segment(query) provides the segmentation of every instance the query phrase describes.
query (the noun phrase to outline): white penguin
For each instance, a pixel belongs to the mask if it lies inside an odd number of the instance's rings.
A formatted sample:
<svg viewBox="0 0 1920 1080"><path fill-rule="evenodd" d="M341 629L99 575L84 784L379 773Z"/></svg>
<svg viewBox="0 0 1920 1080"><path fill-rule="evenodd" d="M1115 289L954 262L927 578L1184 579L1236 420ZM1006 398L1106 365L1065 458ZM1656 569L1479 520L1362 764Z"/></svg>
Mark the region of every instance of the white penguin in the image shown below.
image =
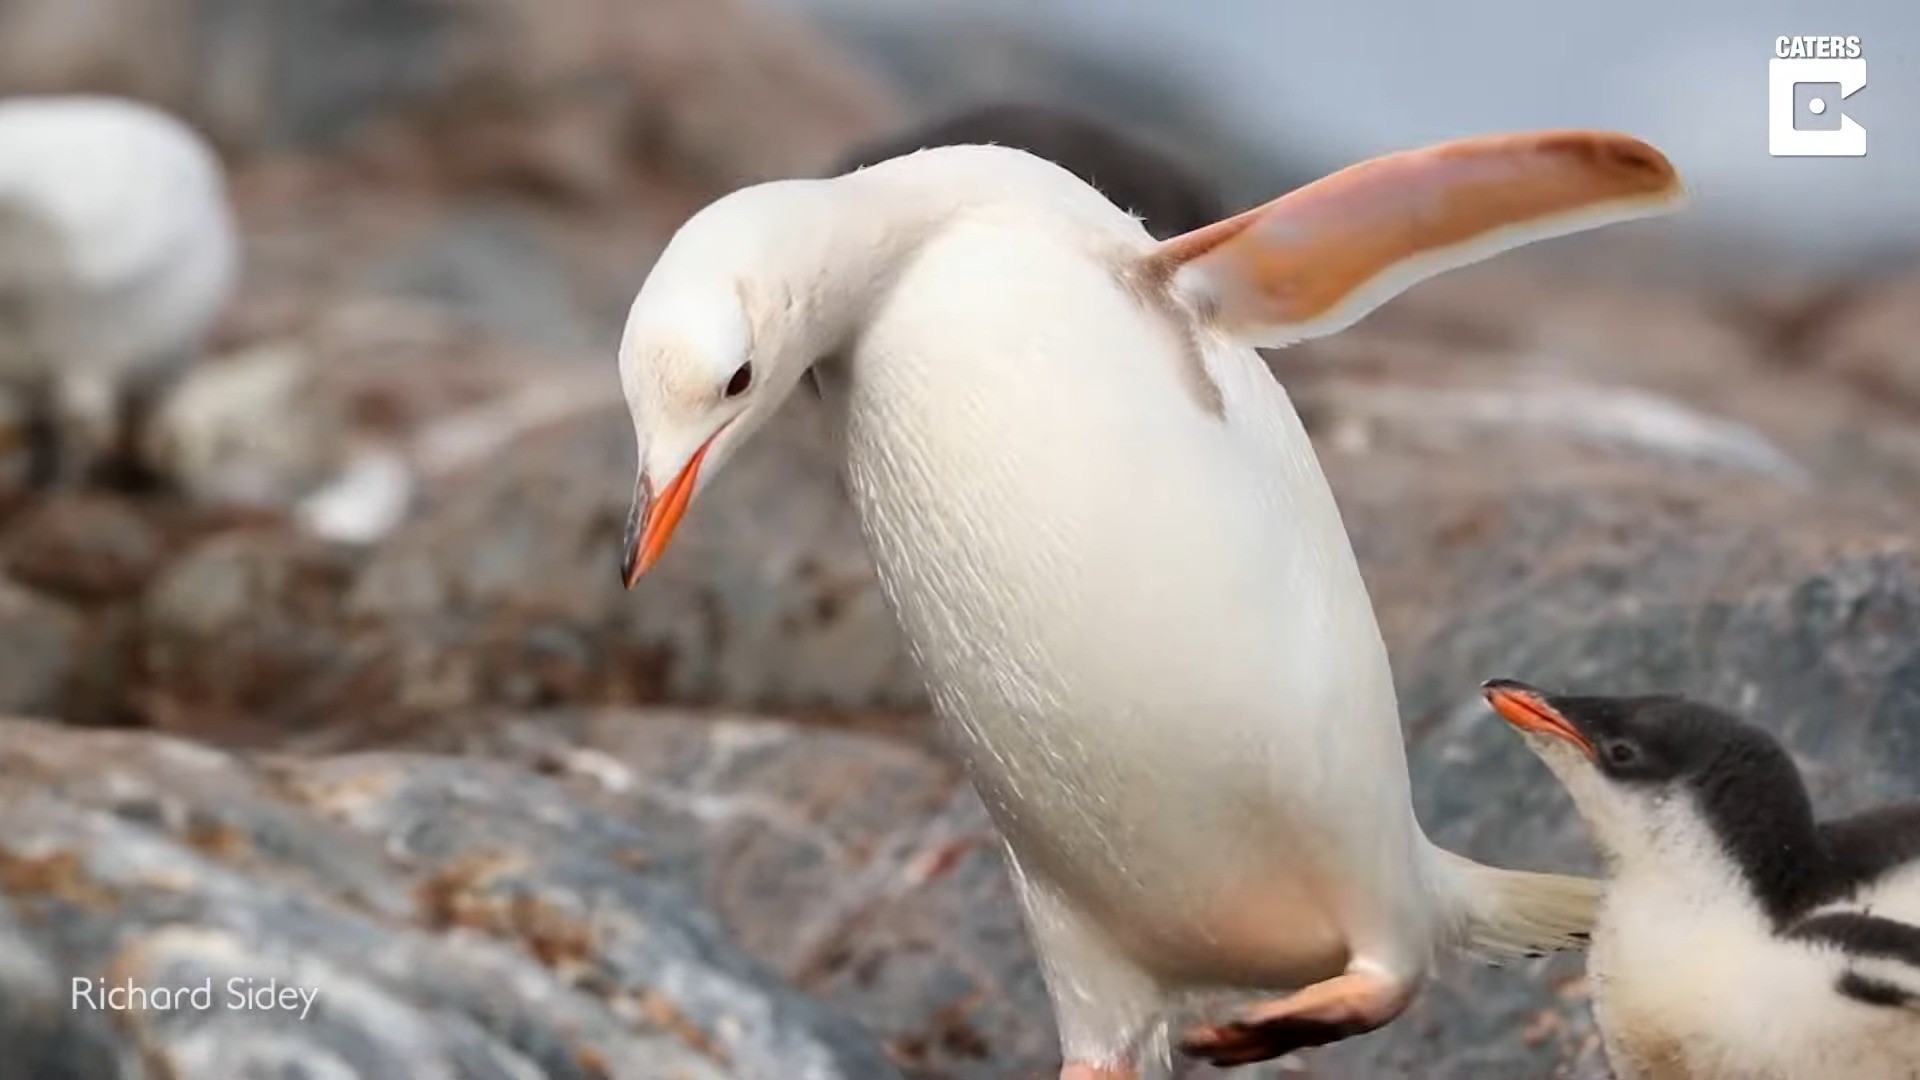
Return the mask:
<svg viewBox="0 0 1920 1080"><path fill-rule="evenodd" d="M1610 865L1611 880L1596 923L1589 961L1594 1007L1612 1066L1622 1080L1920 1080L1920 802L1819 824L1793 760L1768 733L1718 710L1676 697L1554 696L1510 680L1487 683L1486 697L1564 784Z"/></svg>
<svg viewBox="0 0 1920 1080"><path fill-rule="evenodd" d="M197 353L235 287L239 247L222 168L208 144L187 125L147 105L113 98L62 96L0 99L0 381L32 398L42 433L62 427L93 456L131 465L140 423L167 381ZM44 445L35 452L36 480L51 480L55 462Z"/></svg>
<svg viewBox="0 0 1920 1080"><path fill-rule="evenodd" d="M1670 163L1643 142L1607 132L1540 132L1466 140L1365 162L1256 209L1164 242L1067 170L1010 147L964 146L925 150L838 177L768 183L729 194L685 222L652 269L631 310L618 358L641 462L622 575L630 586L660 557L692 500L813 366L843 423L849 487L884 588L958 750L1001 833L1055 1005L1068 1078L1118 1080L1167 1059L1169 1010L1199 988L1290 992L1184 1036L1185 1050L1220 1063L1247 1063L1376 1028L1403 1010L1442 947L1509 953L1574 946L1593 913L1594 882L1485 867L1435 848L1416 823L1388 658L1338 510L1297 413L1254 349L1339 331L1417 280L1527 241L1669 209L1680 195Z"/></svg>

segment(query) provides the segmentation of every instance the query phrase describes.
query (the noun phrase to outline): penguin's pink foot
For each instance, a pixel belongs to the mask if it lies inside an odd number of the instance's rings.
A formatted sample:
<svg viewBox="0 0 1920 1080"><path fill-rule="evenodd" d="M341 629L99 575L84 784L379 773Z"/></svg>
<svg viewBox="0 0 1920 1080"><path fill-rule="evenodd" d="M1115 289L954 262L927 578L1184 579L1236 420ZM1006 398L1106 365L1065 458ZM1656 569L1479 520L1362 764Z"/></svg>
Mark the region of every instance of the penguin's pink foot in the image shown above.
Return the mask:
<svg viewBox="0 0 1920 1080"><path fill-rule="evenodd" d="M1351 971L1334 978L1312 985L1282 999L1253 1006L1223 1024L1200 1024L1185 1033L1180 1043L1183 1053L1206 1060L1218 1067L1230 1067L1273 1059L1294 1051L1335 1042L1379 1028L1397 1016L1412 999L1412 987L1380 971Z"/></svg>
<svg viewBox="0 0 1920 1080"><path fill-rule="evenodd" d="M1129 1066L1101 1065L1085 1062L1069 1062L1064 1065L1059 1080L1138 1080L1139 1073Z"/></svg>

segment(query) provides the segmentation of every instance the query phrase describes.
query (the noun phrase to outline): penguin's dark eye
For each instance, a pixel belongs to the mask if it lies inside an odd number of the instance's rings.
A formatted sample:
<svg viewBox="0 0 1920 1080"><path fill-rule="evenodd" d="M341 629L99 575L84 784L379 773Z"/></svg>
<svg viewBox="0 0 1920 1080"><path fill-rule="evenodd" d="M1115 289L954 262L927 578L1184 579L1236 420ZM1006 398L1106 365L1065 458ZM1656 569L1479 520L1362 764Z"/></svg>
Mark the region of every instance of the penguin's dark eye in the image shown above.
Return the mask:
<svg viewBox="0 0 1920 1080"><path fill-rule="evenodd" d="M753 376L751 363L747 362L740 365L731 377L725 388L725 397L734 398L745 392L751 385Z"/></svg>
<svg viewBox="0 0 1920 1080"><path fill-rule="evenodd" d="M1606 744L1603 751L1609 765L1618 768L1629 767L1638 763L1640 759L1640 752L1637 746L1628 742L1617 741Z"/></svg>

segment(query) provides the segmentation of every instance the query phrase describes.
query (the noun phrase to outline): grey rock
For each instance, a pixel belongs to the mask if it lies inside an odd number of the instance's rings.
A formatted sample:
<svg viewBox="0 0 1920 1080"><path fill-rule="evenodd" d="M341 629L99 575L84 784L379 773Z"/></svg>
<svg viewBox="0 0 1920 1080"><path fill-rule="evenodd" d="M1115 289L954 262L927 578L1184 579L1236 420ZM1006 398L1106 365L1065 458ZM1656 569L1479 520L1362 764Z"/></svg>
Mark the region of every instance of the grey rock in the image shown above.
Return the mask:
<svg viewBox="0 0 1920 1080"><path fill-rule="evenodd" d="M87 1080L121 1073L121 1055L106 1017L72 1009L70 984L32 943L28 931L9 906L0 902L0 1041L9 1051L0 1061L0 1080Z"/></svg>
<svg viewBox="0 0 1920 1080"><path fill-rule="evenodd" d="M789 990L743 954L662 869L645 864L650 837L542 779L502 765L396 755L249 762L155 735L84 734L10 720L0 725L0 802L10 826L0 850L0 1016L12 1061L37 1061L35 1076L239 1078L243 1076L566 1078L885 1078L896 1072L850 1020ZM208 994L144 1011L111 1011L106 986L210 988ZM245 991L310 988L313 1004Z"/></svg>
<svg viewBox="0 0 1920 1080"><path fill-rule="evenodd" d="M617 338L618 326L594 335L571 285L540 235L511 208L474 207L450 217L431 237L371 272L367 287L373 291L418 296L490 333L549 349L582 353Z"/></svg>
<svg viewBox="0 0 1920 1080"><path fill-rule="evenodd" d="M184 499L204 504L287 510L324 481L345 456L340 445L358 437L336 396L327 394L319 373L340 374L345 362L321 365L305 345L277 342L194 366L166 395L143 434L141 456Z"/></svg>
<svg viewBox="0 0 1920 1080"><path fill-rule="evenodd" d="M291 732L327 721L333 710L390 689L368 657L371 642L356 646L346 633L341 601L356 567L352 554L279 527L222 533L196 545L168 566L150 585L138 614L144 706L150 722L169 727L189 724L202 733L260 722Z"/></svg>
<svg viewBox="0 0 1920 1080"><path fill-rule="evenodd" d="M80 614L58 602L39 595L6 578L0 576L0 640L6 643L0 650L0 711L54 716L81 668L86 627Z"/></svg>
<svg viewBox="0 0 1920 1080"><path fill-rule="evenodd" d="M359 621L391 628L397 640L495 642L513 654L495 654L485 668L461 666L476 687L469 698L523 706L586 700L700 702L769 709L899 710L915 708L924 699L919 681L879 594L820 422L809 402L795 401L717 479L688 517L662 565L630 594L617 587L618 541L630 498L634 472L631 423L617 410L529 442L454 488L377 552L348 597L348 610Z"/></svg>
<svg viewBox="0 0 1920 1080"><path fill-rule="evenodd" d="M120 724L146 716L142 664L143 623L138 614L148 585L181 552L205 534L233 528L240 522L223 514L79 491L60 491L0 511L0 640L0 710L85 724Z"/></svg>
<svg viewBox="0 0 1920 1080"><path fill-rule="evenodd" d="M440 725L419 737L427 747L515 762L564 784L577 797L613 807L650 836L656 866L693 885L738 941L796 986L864 1021L911 1077L1003 1078L1019 1070L1058 1070L1048 1003L986 812L954 766L929 745L748 717L613 710L566 710Z"/></svg>
<svg viewBox="0 0 1920 1080"><path fill-rule="evenodd" d="M119 500L88 495L60 494L27 508L17 519L8 521L4 536L0 536L0 561L16 581L71 600L96 602L124 598L139 590L165 557L164 532L135 507Z"/></svg>
<svg viewBox="0 0 1920 1080"><path fill-rule="evenodd" d="M155 722L194 731L318 732L463 713L482 706L536 707L585 702L695 702L746 708L827 711L844 715L911 712L923 706L923 688L878 589L817 416L804 400L774 422L702 498L662 566L631 594L617 586L618 543L633 477L631 424L614 407L523 440L436 486L423 510L370 552L324 544L283 525L217 533L167 561L145 591L138 609L139 710Z"/></svg>
<svg viewBox="0 0 1920 1080"><path fill-rule="evenodd" d="M1140 219L1151 234L1164 239L1201 228L1227 216L1226 209L1212 185L1123 127L1103 125L1073 111L1041 106L1002 104L967 110L860 147L836 163L831 172L837 175L926 148L957 145L990 144L1020 149L1058 164Z"/></svg>
<svg viewBox="0 0 1920 1080"><path fill-rule="evenodd" d="M1856 372L1910 367L1920 357L1893 328L1903 295L1901 282L1798 284L1767 292L1733 292L1645 273L1619 281L1595 280L1565 266L1572 253L1552 249L1517 254L1440 277L1413 291L1346 333L1271 355L1323 444L1353 450L1375 435L1452 454L1477 446L1583 444L1629 461L1716 466L1714 471L1762 475L1848 496L1910 500L1920 489L1920 433L1912 423L1912 406L1882 380ZM1574 246L1604 264L1607 249Z"/></svg>

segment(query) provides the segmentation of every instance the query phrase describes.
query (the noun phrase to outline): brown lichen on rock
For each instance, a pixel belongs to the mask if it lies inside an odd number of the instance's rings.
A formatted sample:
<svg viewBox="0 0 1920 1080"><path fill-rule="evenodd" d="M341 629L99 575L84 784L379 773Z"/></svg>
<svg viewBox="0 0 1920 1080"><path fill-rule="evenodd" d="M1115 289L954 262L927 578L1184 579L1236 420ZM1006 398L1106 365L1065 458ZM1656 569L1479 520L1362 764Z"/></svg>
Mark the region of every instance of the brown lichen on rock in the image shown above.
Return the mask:
<svg viewBox="0 0 1920 1080"><path fill-rule="evenodd" d="M673 1033L691 1049L721 1064L728 1063L727 1056L714 1038L690 1019L669 999L658 994L642 992L634 999L640 1014L653 1023Z"/></svg>
<svg viewBox="0 0 1920 1080"><path fill-rule="evenodd" d="M21 900L53 899L96 911L106 910L119 902L120 893L92 878L81 854L69 848L37 853L22 853L0 845L0 891Z"/></svg>
<svg viewBox="0 0 1920 1080"><path fill-rule="evenodd" d="M499 876L518 872L526 868L526 860L514 854L495 851L466 855L439 868L422 879L414 890L422 923L432 929L447 929L460 926L492 932L505 922L494 914L500 899L490 894L487 889Z"/></svg>
<svg viewBox="0 0 1920 1080"><path fill-rule="evenodd" d="M202 854L221 862L236 862L246 857L251 851L251 840L245 832L225 821L206 815L195 815L186 824L184 838L190 846Z"/></svg>
<svg viewBox="0 0 1920 1080"><path fill-rule="evenodd" d="M525 860L508 853L481 853L460 858L422 879L415 891L423 923L436 930L463 928L516 941L550 970L571 976L595 965L596 940L591 924L530 891L526 882L502 882L529 869Z"/></svg>

